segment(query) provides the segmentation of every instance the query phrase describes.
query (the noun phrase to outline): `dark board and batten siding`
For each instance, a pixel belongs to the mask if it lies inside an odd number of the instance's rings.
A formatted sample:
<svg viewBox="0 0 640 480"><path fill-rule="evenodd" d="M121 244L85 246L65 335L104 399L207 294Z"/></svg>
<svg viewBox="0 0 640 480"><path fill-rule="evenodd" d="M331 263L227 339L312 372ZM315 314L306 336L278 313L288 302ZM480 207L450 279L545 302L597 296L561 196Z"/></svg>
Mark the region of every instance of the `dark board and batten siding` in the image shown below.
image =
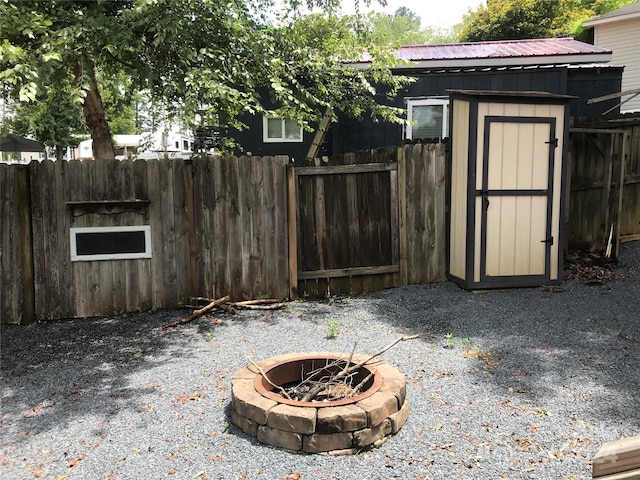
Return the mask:
<svg viewBox="0 0 640 480"><path fill-rule="evenodd" d="M599 68L589 67L547 66L549 67L491 68L473 70L440 70L429 72L406 72L406 75L414 77L416 81L403 88L391 103L382 97L378 101L406 109L405 98L442 96L447 98L449 90L508 91L542 91L555 94L564 94L579 97L571 101L571 115L575 116L598 115L617 104L615 99L590 105L586 103L588 99L620 91L622 69L614 67ZM375 122L368 117L356 119L341 115L338 121L331 129L327 149L330 155L361 150L400 145L403 140L403 130L401 125L384 122ZM240 143L245 142L245 136L238 137Z"/></svg>
<svg viewBox="0 0 640 480"><path fill-rule="evenodd" d="M414 77L415 81L400 91L393 100L389 100L381 89L377 97L378 102L405 109L406 98L442 96L447 98L449 90L536 91L576 96L570 106L572 116L597 116L617 104L616 99L594 104L587 104L588 99L621 91L622 67L583 65L550 65L546 66L534 66L464 69L442 69L411 71L402 71L403 75ZM384 147L395 147L403 142L403 125L380 121L375 123L367 114L357 119L338 113L338 120L329 130L318 156L329 156ZM299 162L305 158L314 136L312 132L303 132L303 143L264 143L263 138L262 116L245 114L239 119L249 127L242 131L233 131L229 134L242 146L236 153L256 155L287 155ZM268 98L268 91L263 91L263 97ZM269 104L274 109L279 105Z"/></svg>

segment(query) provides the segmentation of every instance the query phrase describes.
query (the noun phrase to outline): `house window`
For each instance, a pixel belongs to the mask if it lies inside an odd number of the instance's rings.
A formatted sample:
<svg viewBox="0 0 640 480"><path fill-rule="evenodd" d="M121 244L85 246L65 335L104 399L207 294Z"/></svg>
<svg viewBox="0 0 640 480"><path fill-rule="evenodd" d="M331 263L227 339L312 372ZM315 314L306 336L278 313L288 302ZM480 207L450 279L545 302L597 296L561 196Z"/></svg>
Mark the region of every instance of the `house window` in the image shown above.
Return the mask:
<svg viewBox="0 0 640 480"><path fill-rule="evenodd" d="M410 123L406 128L404 136L408 139L431 138L443 138L448 136L448 127L449 103L448 99L433 99L419 99L407 101L407 118Z"/></svg>
<svg viewBox="0 0 640 480"><path fill-rule="evenodd" d="M139 226L103 227L90 227L70 228L71 261L86 261L107 260L151 258L151 234L149 224Z"/></svg>
<svg viewBox="0 0 640 480"><path fill-rule="evenodd" d="M303 136L302 129L295 121L282 118L283 117L263 117L263 142L303 142Z"/></svg>

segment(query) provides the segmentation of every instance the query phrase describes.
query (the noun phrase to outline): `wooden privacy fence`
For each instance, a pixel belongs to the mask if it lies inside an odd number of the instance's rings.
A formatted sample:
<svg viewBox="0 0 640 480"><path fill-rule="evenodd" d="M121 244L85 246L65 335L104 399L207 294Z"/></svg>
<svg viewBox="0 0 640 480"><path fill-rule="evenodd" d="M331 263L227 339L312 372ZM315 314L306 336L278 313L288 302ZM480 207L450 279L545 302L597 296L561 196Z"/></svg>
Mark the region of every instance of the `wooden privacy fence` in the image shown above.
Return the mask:
<svg viewBox="0 0 640 480"><path fill-rule="evenodd" d="M235 299L256 298L265 295L283 298L296 293L299 278L301 291L316 295L356 293L402 284L439 281L445 278L444 248L445 150L443 145L417 145L332 159L324 172L288 167L287 157L220 157L185 160L34 162L27 166L0 165L1 211L1 259L0 322L7 323L113 314L163 307L172 308L194 296L218 297L229 294ZM133 226L149 226L148 257L73 261L72 232L90 228L108 232Z"/></svg>
<svg viewBox="0 0 640 480"><path fill-rule="evenodd" d="M572 246L589 247L598 250L605 250L610 233L613 239L620 238L624 240L640 239L640 116L631 116L626 118L609 120L575 119L571 129L570 156L571 160L570 197L568 214L568 243ZM614 243L613 250L617 255L617 247Z"/></svg>
<svg viewBox="0 0 640 480"><path fill-rule="evenodd" d="M0 165L1 211L1 261L0 322L7 323L113 314L162 307L174 307L195 295L217 296L224 292L237 298L256 297L265 294L286 297L288 290L286 228L286 158L196 158L192 164L183 160L34 162L26 167ZM90 261L71 261L70 228L113 227L150 225L151 258Z"/></svg>
<svg viewBox="0 0 640 480"><path fill-rule="evenodd" d="M444 281L446 270L446 144L420 144L340 156L312 165L291 167L286 157L212 157L183 160L34 162L26 166L0 164L0 324L25 323L30 321L103 315L155 308L172 308L194 296L220 297L228 294L238 300L263 296L292 297L306 293L312 295L355 294L393 286ZM617 145L611 147L606 133L600 141L580 132L572 135L572 179L568 218L570 244L591 243L604 236L605 224L618 223L622 236L640 235L640 193L639 126L616 126L627 131L624 151L608 162L602 152L617 151ZM143 225L149 232L147 257L72 262L72 232L95 227L107 231ZM619 191L624 186L622 197L614 198L610 192ZM600 149L589 146L601 142Z"/></svg>

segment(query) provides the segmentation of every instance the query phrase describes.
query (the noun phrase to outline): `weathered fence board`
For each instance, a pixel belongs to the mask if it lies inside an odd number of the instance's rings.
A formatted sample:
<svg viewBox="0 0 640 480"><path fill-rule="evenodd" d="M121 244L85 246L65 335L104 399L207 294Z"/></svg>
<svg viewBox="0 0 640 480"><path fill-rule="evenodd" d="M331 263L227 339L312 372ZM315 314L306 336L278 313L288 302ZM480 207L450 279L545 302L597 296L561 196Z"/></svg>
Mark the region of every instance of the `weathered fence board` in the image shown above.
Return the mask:
<svg viewBox="0 0 640 480"><path fill-rule="evenodd" d="M446 147L443 143L405 146L406 178L406 215L407 221L406 230L408 249L408 284L444 281L446 275L445 244L445 181Z"/></svg>
<svg viewBox="0 0 640 480"><path fill-rule="evenodd" d="M218 297L229 294L235 299L257 298L263 295L285 298L289 295L287 224L287 195L286 157L226 157L222 158L195 158L193 166L194 198L197 263L197 294Z"/></svg>
<svg viewBox="0 0 640 480"><path fill-rule="evenodd" d="M124 161L50 162L30 163L33 236L35 306L37 319L47 319L104 315L155 307L175 307L178 302L187 300L189 292L188 272L189 254L187 237L189 216L185 214L185 198L192 192L186 192L183 171L185 162L178 160L138 162ZM90 261L70 261L70 227L114 227L151 225L152 258ZM137 200L143 202L135 209L130 205Z"/></svg>
<svg viewBox="0 0 640 480"><path fill-rule="evenodd" d="M33 270L31 251L31 225L29 219L30 212L29 189L29 172L27 167L0 164L0 324L16 324L32 322L35 318L34 309Z"/></svg>
<svg viewBox="0 0 640 480"><path fill-rule="evenodd" d="M410 145L396 149L384 149L332 157L323 165L295 168L297 195L297 227L298 293L318 296L361 293L405 284L441 281L445 279L445 165L445 145Z"/></svg>
<svg viewBox="0 0 640 480"><path fill-rule="evenodd" d="M391 194L398 191L391 181L397 178L394 148L372 152L361 152L333 157L322 166L317 159L315 166L295 168L296 182L298 269L298 293L319 296L347 293L353 294L389 287L398 283L398 251L398 242L393 243L397 230L397 196Z"/></svg>

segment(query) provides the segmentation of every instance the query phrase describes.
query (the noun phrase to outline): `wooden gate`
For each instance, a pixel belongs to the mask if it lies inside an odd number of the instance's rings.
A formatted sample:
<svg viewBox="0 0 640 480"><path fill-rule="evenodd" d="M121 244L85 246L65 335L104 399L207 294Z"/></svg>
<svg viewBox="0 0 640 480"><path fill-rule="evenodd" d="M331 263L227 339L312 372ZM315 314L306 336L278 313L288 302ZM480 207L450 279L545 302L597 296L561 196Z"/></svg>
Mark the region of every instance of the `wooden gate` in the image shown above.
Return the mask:
<svg viewBox="0 0 640 480"><path fill-rule="evenodd" d="M341 158L333 158L333 162L346 163L319 166L295 167L290 170L290 226L296 229L290 232L290 244L291 278L297 277L298 295L326 296L338 293L360 293L399 285L400 260L398 188L398 168L393 149L385 153L367 153L360 155L348 154Z"/></svg>

